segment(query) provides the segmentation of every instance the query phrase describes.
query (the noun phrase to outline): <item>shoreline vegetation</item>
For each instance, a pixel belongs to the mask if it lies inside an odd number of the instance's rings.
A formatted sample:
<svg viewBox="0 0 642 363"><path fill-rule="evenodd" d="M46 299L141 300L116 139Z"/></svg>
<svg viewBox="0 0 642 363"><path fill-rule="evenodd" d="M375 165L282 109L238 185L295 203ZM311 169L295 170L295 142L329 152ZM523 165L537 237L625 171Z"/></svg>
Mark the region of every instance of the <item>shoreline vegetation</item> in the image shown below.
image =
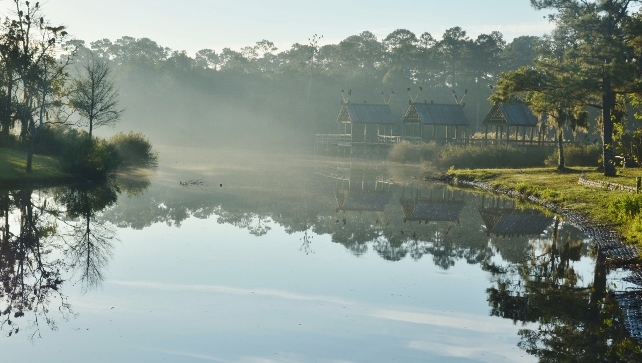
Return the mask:
<svg viewBox="0 0 642 363"><path fill-rule="evenodd" d="M455 186L471 187L489 192L505 194L510 197L533 202L555 212L572 215L576 219L581 219L583 224L589 224L604 234L616 233L624 243L628 244L638 251L642 251L642 218L640 211L642 204L642 194L635 194L625 191L594 188L581 185L577 182L582 174L589 180L614 182L625 186L636 187L636 177L642 177L642 169L625 168L619 169L616 177L606 177L594 167L580 167L568 168L562 172L553 167L540 168L508 169L451 169L444 173L427 175L426 179L443 181Z"/></svg>
<svg viewBox="0 0 642 363"><path fill-rule="evenodd" d="M157 168L158 158L158 152L154 150L150 142L140 133L119 133L108 139L92 138L91 142L85 137L84 132L53 132L53 136L48 139L42 153L33 155L32 172L26 172L27 152L19 147L0 147L0 188L6 188L30 186L53 186L78 182L103 180L111 175L120 174L131 170L144 169L151 170Z"/></svg>
<svg viewBox="0 0 642 363"><path fill-rule="evenodd" d="M25 172L27 156L27 151L22 151L0 147L0 187L5 188L29 186L53 186L68 183L75 181L78 177L63 171L60 161L57 157L35 154L33 161L33 169L32 173Z"/></svg>

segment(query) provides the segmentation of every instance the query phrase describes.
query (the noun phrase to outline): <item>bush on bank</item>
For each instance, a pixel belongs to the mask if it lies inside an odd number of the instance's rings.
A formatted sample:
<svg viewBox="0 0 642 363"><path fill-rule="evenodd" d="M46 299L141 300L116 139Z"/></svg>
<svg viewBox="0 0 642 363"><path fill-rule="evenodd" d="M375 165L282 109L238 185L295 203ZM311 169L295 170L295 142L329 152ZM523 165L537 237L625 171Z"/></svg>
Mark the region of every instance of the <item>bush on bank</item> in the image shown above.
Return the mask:
<svg viewBox="0 0 642 363"><path fill-rule="evenodd" d="M569 167L592 167L590 166L598 167L602 152L602 149L600 145L595 145L579 146L572 145L564 147L565 165ZM545 161L546 166L558 166L558 153L556 149Z"/></svg>
<svg viewBox="0 0 642 363"><path fill-rule="evenodd" d="M121 159L116 148L112 145L101 139L88 139L83 133L70 138L71 143L66 146L61 156L61 164L64 171L89 178L101 178L115 171L121 165Z"/></svg>
<svg viewBox="0 0 642 363"><path fill-rule="evenodd" d="M42 155L58 157L63 172L91 179L102 178L116 171L121 167L132 167L153 168L157 166L158 155L147 138L141 133L120 133L107 140L96 138L90 140L86 131L72 128L52 125L47 125L38 131L35 153ZM2 145L9 145L18 150L26 150L26 146L17 138L12 135L8 140L2 140Z"/></svg>
<svg viewBox="0 0 642 363"><path fill-rule="evenodd" d="M395 162L412 163L427 161L440 168L447 168L454 167L458 169L477 168L516 168L539 167L544 165L551 152L550 148L533 147L525 148L509 146L497 146L493 145L485 146L439 145L432 143L428 143L420 145L415 145L408 142L402 142L392 147L389 156L390 160Z"/></svg>
<svg viewBox="0 0 642 363"><path fill-rule="evenodd" d="M148 139L141 133L130 132L126 134L121 132L110 138L109 142L117 151L122 161L123 166L134 167L155 168L158 163L158 153L154 151L152 146Z"/></svg>

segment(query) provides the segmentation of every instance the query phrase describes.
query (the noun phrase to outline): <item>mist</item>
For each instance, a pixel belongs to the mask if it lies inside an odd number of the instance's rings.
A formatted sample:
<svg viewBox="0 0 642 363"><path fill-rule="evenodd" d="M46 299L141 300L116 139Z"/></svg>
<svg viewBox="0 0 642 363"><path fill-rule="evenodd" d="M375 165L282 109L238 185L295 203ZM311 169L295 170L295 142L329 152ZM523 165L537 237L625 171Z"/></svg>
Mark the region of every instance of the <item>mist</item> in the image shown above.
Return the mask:
<svg viewBox="0 0 642 363"><path fill-rule="evenodd" d="M417 102L455 103L454 94L461 98L466 92L465 111L473 129L478 129L490 106L487 99L491 93L490 87L503 71L530 64L529 52L537 37L520 37L507 45L500 33L483 34L476 39L469 38L463 29L456 27L446 31L442 41L435 41L428 32L419 36L405 29L398 29L380 41L368 30L349 37L339 43L320 46L312 38L309 44L295 44L289 49L280 51L267 39L237 51L226 48L219 54L209 49L202 50L193 56L164 47L147 38L123 37L114 41L105 39L87 45L82 41L74 41L79 47L77 64L82 64L88 57L89 52L110 62L120 94L120 104L125 110L121 121L112 128L97 130L97 135L108 135L118 131L140 131L156 144L182 146L246 148L256 150L301 151L312 150L315 133L331 133L337 130L336 120L342 101L358 103L388 103L396 116L402 120L410 98L416 97Z"/></svg>

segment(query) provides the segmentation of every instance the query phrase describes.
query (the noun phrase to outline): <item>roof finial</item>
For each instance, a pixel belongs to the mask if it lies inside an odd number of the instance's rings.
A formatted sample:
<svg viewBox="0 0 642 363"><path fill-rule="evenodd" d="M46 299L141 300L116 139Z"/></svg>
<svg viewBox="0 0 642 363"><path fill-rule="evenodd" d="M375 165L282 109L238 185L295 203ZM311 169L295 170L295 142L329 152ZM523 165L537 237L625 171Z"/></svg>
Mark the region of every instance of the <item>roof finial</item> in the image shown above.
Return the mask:
<svg viewBox="0 0 642 363"><path fill-rule="evenodd" d="M407 88L407 92L408 92L410 98L410 102L409 103L411 104L415 102L419 96L420 92L421 93L423 89L420 85L418 93L417 93L414 97L411 92L411 88Z"/></svg>

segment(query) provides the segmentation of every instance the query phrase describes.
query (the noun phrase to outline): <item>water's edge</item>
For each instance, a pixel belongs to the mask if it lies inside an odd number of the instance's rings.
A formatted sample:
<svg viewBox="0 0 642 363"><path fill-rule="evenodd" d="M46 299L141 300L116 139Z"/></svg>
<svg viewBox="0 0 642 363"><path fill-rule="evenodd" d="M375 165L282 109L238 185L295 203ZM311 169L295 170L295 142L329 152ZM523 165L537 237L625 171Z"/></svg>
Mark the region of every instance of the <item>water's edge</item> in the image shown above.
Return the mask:
<svg viewBox="0 0 642 363"><path fill-rule="evenodd" d="M624 243L621 237L617 232L605 225L600 225L591 220L588 216L578 212L561 208L560 206L543 200L532 195L526 196L514 190L496 188L484 182L464 180L457 178L449 178L441 181L456 187L476 189L507 196L516 199L527 200L532 203L543 207L563 217L571 224L593 239L598 256L596 263L606 263L613 267L621 269L625 275L624 279L638 286L639 289L616 291L615 295L621 307L625 320L625 326L633 338L642 341L642 288L642 267L639 263L641 251L635 246Z"/></svg>

